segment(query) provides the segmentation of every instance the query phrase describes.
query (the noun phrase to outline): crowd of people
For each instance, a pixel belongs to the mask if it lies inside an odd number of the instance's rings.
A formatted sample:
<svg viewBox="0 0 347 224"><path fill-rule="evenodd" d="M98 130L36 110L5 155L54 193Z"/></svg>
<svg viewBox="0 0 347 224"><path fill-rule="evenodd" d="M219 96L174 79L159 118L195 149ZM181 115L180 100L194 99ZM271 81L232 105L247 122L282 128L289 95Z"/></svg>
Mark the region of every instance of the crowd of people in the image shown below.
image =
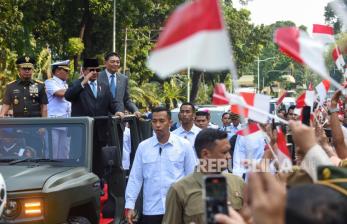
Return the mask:
<svg viewBox="0 0 347 224"><path fill-rule="evenodd" d="M129 158L131 140L129 128L125 128L123 156L123 168L130 171L125 193L125 204L126 218L130 224L137 218L138 223L204 223L205 215L203 196L203 179L208 174L220 174L225 177L227 185L227 200L230 214L215 214L216 223L234 224L255 223L345 223L347 219L346 205L347 187L347 151L344 122L344 109L339 106L342 96L341 92L337 91L329 103L311 109L311 125L302 125L298 108L292 106L287 109L277 109L278 116L289 121L289 125L279 124L275 121L262 124L234 113L226 112L220 117L223 126L219 127L211 122L211 113L206 110L197 110L194 104L187 102L181 104L178 116L179 123L172 125L171 111L164 107L156 107L151 109L151 120L154 135L139 144L132 165ZM129 94L127 76L120 73L120 56L113 51L105 55L105 68L102 72L97 59L84 59L81 77L73 81L72 85L68 86L69 61L61 61L52 65L53 76L44 83L31 79L35 63L31 57L22 57L17 60L19 79L7 84L0 116L6 116L12 111L14 117L57 117L86 116L93 117L113 115L123 118L127 110L138 118L142 116ZM102 179L103 168L99 162L101 148L109 144L110 134L105 128L104 120L95 121L93 156L93 171ZM69 158L68 136L66 129L57 129L52 136L56 146L53 150L54 157L60 159ZM280 157L279 132L276 125L282 130L286 137L289 153L288 158L292 166L284 172L281 168ZM136 217L135 205L142 188L143 208L141 217Z"/></svg>

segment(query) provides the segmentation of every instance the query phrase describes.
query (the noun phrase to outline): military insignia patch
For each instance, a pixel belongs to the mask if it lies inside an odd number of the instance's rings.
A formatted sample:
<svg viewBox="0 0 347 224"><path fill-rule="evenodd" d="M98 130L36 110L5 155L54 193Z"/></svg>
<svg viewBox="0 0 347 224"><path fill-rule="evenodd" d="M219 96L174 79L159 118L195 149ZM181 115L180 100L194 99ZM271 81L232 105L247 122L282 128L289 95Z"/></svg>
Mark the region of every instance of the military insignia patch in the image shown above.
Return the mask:
<svg viewBox="0 0 347 224"><path fill-rule="evenodd" d="M26 62L29 62L30 61L30 57L26 56L25 59Z"/></svg>

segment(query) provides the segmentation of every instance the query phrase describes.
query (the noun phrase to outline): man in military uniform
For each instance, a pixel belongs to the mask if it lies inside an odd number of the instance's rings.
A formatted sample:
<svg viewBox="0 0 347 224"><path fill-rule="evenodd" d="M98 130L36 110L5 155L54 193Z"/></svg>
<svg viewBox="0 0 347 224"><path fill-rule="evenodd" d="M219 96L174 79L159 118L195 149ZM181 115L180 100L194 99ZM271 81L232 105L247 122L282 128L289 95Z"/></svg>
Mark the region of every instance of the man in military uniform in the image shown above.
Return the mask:
<svg viewBox="0 0 347 224"><path fill-rule="evenodd" d="M196 138L194 146L197 154L200 160L200 165L194 173L183 178L171 186L166 198L166 209L163 221L163 223L168 224L173 223L177 224L190 223L204 223L204 213L203 192L203 182L204 176L210 173L219 173L227 168L227 160L231 159L230 152L230 145L227 137L227 133L217 129L207 128L200 131ZM236 210L240 210L243 206L243 193L245 184L241 178L235 175L228 173L223 173L226 179L228 195L227 202ZM217 167L210 165L214 162L216 162ZM209 170L210 167L214 170Z"/></svg>
<svg viewBox="0 0 347 224"><path fill-rule="evenodd" d="M65 99L64 95L68 87L66 81L68 77L70 69L69 66L70 60L66 60L64 61L60 61L52 64L53 77L45 81L46 90L49 103L48 104L48 117L53 117L66 118L71 116L71 103ZM70 138L68 135L68 131L66 127L56 127L52 129L52 143L53 159L68 159L70 151Z"/></svg>
<svg viewBox="0 0 347 224"><path fill-rule="evenodd" d="M16 64L18 65L19 75L18 79L7 84L3 100L3 104L1 109L0 116L4 116L9 110L11 106L13 109L13 117L47 117L47 106L48 102L44 83L31 78L33 72L35 61L32 57L24 56L17 59Z"/></svg>

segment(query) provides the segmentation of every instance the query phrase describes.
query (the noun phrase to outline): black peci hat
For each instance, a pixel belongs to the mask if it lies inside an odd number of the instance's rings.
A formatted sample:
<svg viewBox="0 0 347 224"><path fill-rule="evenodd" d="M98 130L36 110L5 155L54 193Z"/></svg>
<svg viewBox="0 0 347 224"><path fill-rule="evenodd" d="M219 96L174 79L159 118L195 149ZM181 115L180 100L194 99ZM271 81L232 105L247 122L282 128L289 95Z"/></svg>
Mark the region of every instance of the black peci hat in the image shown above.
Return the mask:
<svg viewBox="0 0 347 224"><path fill-rule="evenodd" d="M83 68L92 67L92 68L99 67L99 63L97 59L95 59L85 58L83 61Z"/></svg>

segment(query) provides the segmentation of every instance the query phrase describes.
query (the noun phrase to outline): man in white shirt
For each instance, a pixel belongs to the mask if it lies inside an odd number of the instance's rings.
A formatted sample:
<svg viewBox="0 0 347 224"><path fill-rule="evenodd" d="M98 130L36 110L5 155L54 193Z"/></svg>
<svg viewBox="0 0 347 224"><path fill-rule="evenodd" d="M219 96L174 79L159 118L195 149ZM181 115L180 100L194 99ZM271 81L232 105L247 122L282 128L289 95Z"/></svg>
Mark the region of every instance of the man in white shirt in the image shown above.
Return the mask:
<svg viewBox="0 0 347 224"><path fill-rule="evenodd" d="M46 92L48 99L48 117L58 117L63 118L70 117L71 113L71 103L65 99L64 95L68 87L66 81L68 77L70 69L69 66L69 60L57 62L52 64L53 77L45 81ZM69 158L69 153L70 149L69 144L70 144L70 140L68 136L66 127L59 128L54 128L52 131L52 143L53 159L65 159Z"/></svg>
<svg viewBox="0 0 347 224"><path fill-rule="evenodd" d="M232 113L230 115L231 124L230 125L230 131L231 135L233 135L238 131L242 129L242 126L240 122L240 116L238 114Z"/></svg>
<svg viewBox="0 0 347 224"><path fill-rule="evenodd" d="M169 129L171 122L171 112L165 108L161 107L157 107L152 110L152 125L155 135L139 144L132 167L126 189L125 196L126 201L125 205L128 222L132 224L134 216L134 209L137 198L143 184L143 215L140 223L151 224L161 223L165 212L165 202L167 192L171 185L181 178L193 172L196 164L195 153L192 147L187 140L181 138L174 134L170 133Z"/></svg>
<svg viewBox="0 0 347 224"><path fill-rule="evenodd" d="M193 148L194 146L195 139L197 135L201 130L201 129L196 126L195 126L194 122L195 116L195 107L192 103L186 102L181 105L179 115L179 119L181 123L181 126L172 132L173 133L188 140Z"/></svg>
<svg viewBox="0 0 347 224"><path fill-rule="evenodd" d="M253 132L251 127L254 127L255 122L249 119L248 127L244 128L249 130L244 132L248 135L238 135L236 141L233 156L233 174L237 175L245 179L247 171L249 162L255 162L259 160L263 157L265 146L265 138L261 130Z"/></svg>
<svg viewBox="0 0 347 224"><path fill-rule="evenodd" d="M195 123L195 125L202 129L209 128L217 129L219 128L218 125L216 125L210 122L211 118L209 110L205 109L204 109L196 112Z"/></svg>

